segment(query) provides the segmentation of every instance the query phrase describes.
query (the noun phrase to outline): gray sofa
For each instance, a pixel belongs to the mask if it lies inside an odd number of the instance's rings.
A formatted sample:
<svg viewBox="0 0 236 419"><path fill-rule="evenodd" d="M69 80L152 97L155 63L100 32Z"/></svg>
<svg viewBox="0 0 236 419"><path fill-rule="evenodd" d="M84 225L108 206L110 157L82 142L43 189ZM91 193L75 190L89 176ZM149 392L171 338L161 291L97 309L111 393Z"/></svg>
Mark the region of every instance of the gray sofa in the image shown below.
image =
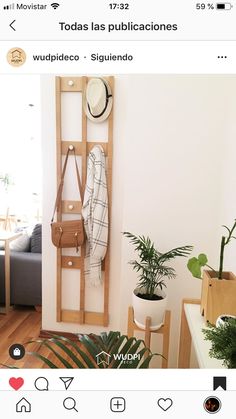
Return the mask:
<svg viewBox="0 0 236 419"><path fill-rule="evenodd" d="M42 237L42 228L41 224L37 224L34 229L30 240L28 252L15 251L11 250L10 265L10 274L11 304L16 305L37 306L42 304L42 259L41 241ZM5 283L4 260L4 251L0 251L0 304L5 304Z"/></svg>

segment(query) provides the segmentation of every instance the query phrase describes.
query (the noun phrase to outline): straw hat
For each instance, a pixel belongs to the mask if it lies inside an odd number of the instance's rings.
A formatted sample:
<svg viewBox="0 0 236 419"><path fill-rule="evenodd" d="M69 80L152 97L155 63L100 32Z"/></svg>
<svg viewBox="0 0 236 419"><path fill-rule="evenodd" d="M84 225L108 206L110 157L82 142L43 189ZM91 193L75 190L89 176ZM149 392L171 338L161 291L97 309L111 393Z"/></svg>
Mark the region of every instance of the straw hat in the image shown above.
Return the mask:
<svg viewBox="0 0 236 419"><path fill-rule="evenodd" d="M87 85L84 97L84 102L83 104L85 112L88 118L94 122L97 123L105 121L108 117L111 111L113 102L112 93L111 89L108 82L102 78L93 78L89 80Z"/></svg>

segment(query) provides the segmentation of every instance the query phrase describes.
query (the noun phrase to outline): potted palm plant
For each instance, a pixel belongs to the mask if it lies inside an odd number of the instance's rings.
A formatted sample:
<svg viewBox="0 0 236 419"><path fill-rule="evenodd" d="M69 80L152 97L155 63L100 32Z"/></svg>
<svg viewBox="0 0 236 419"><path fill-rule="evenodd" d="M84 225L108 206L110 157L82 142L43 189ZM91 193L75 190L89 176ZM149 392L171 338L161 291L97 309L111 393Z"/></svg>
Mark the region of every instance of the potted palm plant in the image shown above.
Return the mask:
<svg viewBox="0 0 236 419"><path fill-rule="evenodd" d="M223 226L227 231L227 235L222 236L221 240L219 265L218 269L215 269L208 264L208 258L206 254L202 253L197 257L194 257L189 260L187 265L189 270L194 277L202 279L201 306L201 313L204 317L206 321L212 324L215 324L218 317L223 314L236 315L236 277L232 272L224 271L224 261L225 247L235 238L234 234L236 227L236 219L231 228Z"/></svg>
<svg viewBox="0 0 236 419"><path fill-rule="evenodd" d="M134 320L138 327L145 329L146 316L151 318L151 330L156 330L162 326L164 321L164 317L167 301L167 296L164 290L166 286L165 282L166 278L171 279L175 277L176 273L174 268L168 265L169 262L177 257L187 257L192 250L192 246L184 246L172 249L168 252L162 253L156 249L154 244L149 237L141 236L137 236L129 232L122 233L127 237L134 246L139 256L139 260L133 260L129 262L132 265L134 270L139 274L139 279L136 287L133 293L133 298Z"/></svg>

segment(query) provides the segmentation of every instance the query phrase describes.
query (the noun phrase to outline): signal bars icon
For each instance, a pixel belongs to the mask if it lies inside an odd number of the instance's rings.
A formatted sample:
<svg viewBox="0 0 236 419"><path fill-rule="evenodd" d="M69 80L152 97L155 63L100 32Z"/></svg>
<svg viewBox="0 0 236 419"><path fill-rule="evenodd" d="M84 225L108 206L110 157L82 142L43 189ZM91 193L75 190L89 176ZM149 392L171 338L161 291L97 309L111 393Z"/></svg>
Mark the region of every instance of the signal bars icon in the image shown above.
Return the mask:
<svg viewBox="0 0 236 419"><path fill-rule="evenodd" d="M55 11L60 5L59 3L52 3L51 6Z"/></svg>
<svg viewBox="0 0 236 419"><path fill-rule="evenodd" d="M3 6L4 11L5 10L9 10L14 9L14 3L11 4Z"/></svg>

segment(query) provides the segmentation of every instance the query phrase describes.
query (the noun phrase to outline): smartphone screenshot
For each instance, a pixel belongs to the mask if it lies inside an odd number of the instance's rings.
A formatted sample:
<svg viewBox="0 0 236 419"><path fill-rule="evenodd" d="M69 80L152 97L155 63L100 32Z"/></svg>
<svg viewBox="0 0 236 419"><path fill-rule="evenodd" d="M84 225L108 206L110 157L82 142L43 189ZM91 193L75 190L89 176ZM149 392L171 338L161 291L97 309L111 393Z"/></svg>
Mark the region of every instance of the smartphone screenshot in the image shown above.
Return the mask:
<svg viewBox="0 0 236 419"><path fill-rule="evenodd" d="M234 1L226 2L187 0L113 2L108 0L0 2L0 398L2 415L7 419L26 418L39 419L53 415L59 418L79 417L128 418L205 418L214 413L217 418L233 419L236 382L234 371L236 367L236 129L236 5Z"/></svg>

